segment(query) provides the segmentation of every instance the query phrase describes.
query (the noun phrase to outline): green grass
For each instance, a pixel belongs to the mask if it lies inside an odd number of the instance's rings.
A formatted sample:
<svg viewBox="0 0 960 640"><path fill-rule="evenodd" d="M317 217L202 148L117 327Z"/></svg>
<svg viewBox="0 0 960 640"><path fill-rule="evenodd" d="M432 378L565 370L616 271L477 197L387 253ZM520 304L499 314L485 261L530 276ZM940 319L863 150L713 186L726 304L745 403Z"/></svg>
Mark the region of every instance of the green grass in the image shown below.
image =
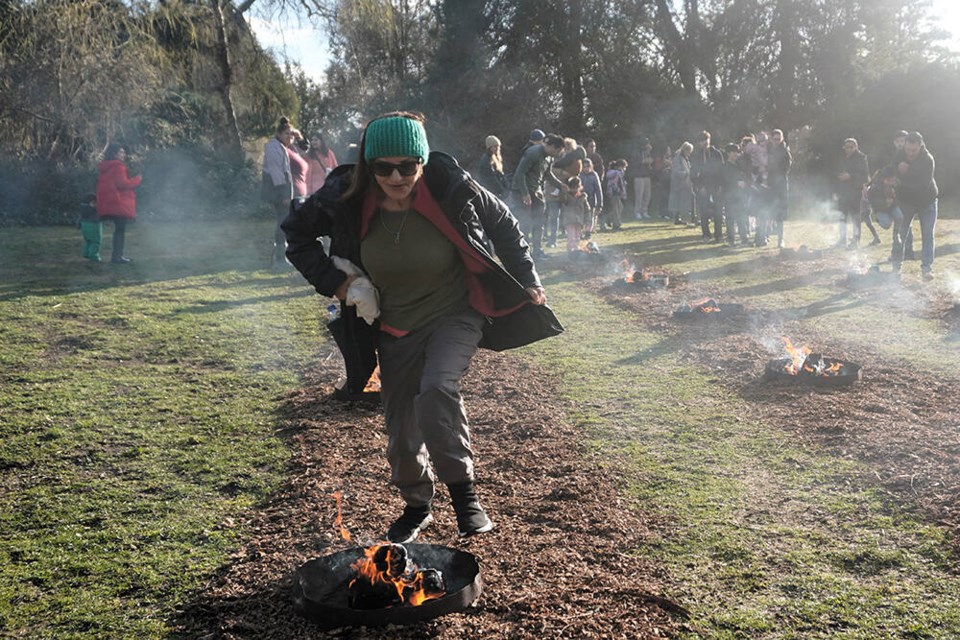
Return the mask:
<svg viewBox="0 0 960 640"><path fill-rule="evenodd" d="M269 223L192 224L190 228L139 225L131 235L128 251L136 261L132 266L86 265L79 257L78 237L68 229L5 229L0 236L0 253L5 256L0 289L0 479L0 631L32 638L161 637L174 610L205 584L246 534L224 523L266 499L282 478L289 448L276 434L278 397L299 385L299 374L313 363L322 338L318 319L319 301L298 277L266 271L271 234ZM29 248L45 247L39 256Z"/></svg>
<svg viewBox="0 0 960 640"><path fill-rule="evenodd" d="M750 420L744 400L719 385L710 371L683 358L684 338L672 338L645 327L631 314L608 305L558 268L546 271L549 298L569 330L559 338L535 344L526 352L560 374L565 395L577 408L573 417L590 429L593 447L608 457L642 507L665 516L673 524L656 543L634 550L661 560L679 591L671 594L692 611L688 638L951 638L960 636L960 588L951 541L943 530L866 481L872 470L790 440L790 434ZM952 372L956 356L947 331L931 320L913 317L915 304L890 310L888 293L871 296L854 313L844 310L808 313L831 294L830 280L808 284L800 279L784 290L769 286L772 275L757 251L732 251L695 245L672 251L648 249L672 244L678 232L661 225L646 224L618 236L601 236L610 252L636 253L644 262L686 272L710 292L740 288L739 299L758 309L795 305L794 324L851 345L868 344L886 354ZM940 273L947 273L957 265L953 255L940 262ZM947 238L956 236L956 223L942 231ZM794 225L791 230L802 233L806 225Z"/></svg>

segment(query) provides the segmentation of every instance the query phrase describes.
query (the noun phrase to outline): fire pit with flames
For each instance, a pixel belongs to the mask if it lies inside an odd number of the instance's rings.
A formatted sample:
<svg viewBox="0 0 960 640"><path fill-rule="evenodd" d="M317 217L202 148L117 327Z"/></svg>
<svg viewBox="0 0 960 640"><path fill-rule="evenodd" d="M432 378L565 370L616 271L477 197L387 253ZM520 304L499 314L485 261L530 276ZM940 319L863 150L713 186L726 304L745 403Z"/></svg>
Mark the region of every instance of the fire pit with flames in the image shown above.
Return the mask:
<svg viewBox="0 0 960 640"><path fill-rule="evenodd" d="M734 304L728 303L720 304L712 298L705 298L695 302L681 304L673 311L673 317L684 320L717 319L742 313L745 310L743 304Z"/></svg>
<svg viewBox="0 0 960 640"><path fill-rule="evenodd" d="M340 627L398 625L416 623L465 609L479 597L482 587L478 561L472 554L443 546L426 544L398 544L383 542L362 547L356 547L311 560L296 570L293 582L293 599L296 610L326 630ZM343 524L341 512L341 495L336 492L337 515L335 523L343 540L350 541L353 537Z"/></svg>
<svg viewBox="0 0 960 640"><path fill-rule="evenodd" d="M465 609L479 597L482 587L478 562L473 554L439 545L381 543L362 548L356 547L309 561L297 570L293 582L293 598L296 609L324 629L359 626L375 627L390 624L404 625L428 620Z"/></svg>
<svg viewBox="0 0 960 640"><path fill-rule="evenodd" d="M812 353L808 347L795 347L789 339L784 336L783 340L789 357L771 360L767 362L764 373L764 380L771 382L808 385L823 387L838 387L847 386L862 379L862 365L833 358L824 357L821 353Z"/></svg>
<svg viewBox="0 0 960 640"><path fill-rule="evenodd" d="M668 287L670 283L670 276L663 272L658 272L649 268L645 268L638 270L631 264L627 260L623 260L619 265L622 275L618 282L637 288L646 289L662 289Z"/></svg>

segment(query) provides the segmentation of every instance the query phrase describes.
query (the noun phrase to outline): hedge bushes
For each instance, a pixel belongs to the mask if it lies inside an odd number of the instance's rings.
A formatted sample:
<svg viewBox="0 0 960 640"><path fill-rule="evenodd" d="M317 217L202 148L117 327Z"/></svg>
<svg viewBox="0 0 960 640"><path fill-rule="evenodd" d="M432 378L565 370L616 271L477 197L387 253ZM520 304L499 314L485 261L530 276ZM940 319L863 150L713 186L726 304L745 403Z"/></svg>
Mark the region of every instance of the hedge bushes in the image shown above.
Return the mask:
<svg viewBox="0 0 960 640"><path fill-rule="evenodd" d="M139 157L134 154L127 162L131 175L143 174L143 182L137 193L138 217L161 221L191 220L224 217L244 217L262 214L266 211L259 201L259 169L250 162L241 167L229 164L211 153L196 149L173 148L150 151ZM96 192L97 166L61 165L40 161L8 160L0 161L0 226L73 224L79 203L85 193Z"/></svg>

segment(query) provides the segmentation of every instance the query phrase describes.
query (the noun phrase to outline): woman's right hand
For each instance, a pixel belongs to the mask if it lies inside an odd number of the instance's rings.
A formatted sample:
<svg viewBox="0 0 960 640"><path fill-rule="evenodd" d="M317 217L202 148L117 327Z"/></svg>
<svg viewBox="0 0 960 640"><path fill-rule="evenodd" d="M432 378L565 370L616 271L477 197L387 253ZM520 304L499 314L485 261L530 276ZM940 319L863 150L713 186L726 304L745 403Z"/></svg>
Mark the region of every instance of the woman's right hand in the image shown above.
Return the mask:
<svg viewBox="0 0 960 640"><path fill-rule="evenodd" d="M357 276L348 275L346 279L340 285L335 292L335 296L341 301L345 301L349 287L352 282L357 279Z"/></svg>

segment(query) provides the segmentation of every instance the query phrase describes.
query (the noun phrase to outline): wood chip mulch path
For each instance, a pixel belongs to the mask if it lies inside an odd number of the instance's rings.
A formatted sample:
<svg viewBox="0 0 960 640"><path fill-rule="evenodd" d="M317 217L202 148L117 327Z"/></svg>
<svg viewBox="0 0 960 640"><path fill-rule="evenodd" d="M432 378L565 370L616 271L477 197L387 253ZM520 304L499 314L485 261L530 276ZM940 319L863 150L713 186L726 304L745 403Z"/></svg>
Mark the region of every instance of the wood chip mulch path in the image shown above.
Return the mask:
<svg viewBox="0 0 960 640"><path fill-rule="evenodd" d="M444 488L438 488L434 523L418 541L461 548L479 557L484 588L481 598L466 611L407 627L340 629L325 633L296 613L291 599L292 571L307 561L348 547L335 526L335 492L343 493L343 521L355 541L376 541L402 509L401 499L388 483L389 469L384 457L386 443L379 409L329 399L340 368L335 357L310 373L307 386L285 398L279 418L294 451L289 480L249 521L223 524L242 527L250 541L176 621L178 636L207 639L354 638L531 638L665 638L683 622L685 610L670 599L656 564L635 552L639 546L656 538L657 523L620 497L614 473L584 447L585 433L565 420L560 397L544 372L513 356L480 351L463 388L477 456L478 492L498 527L493 532L463 541L456 538L455 519Z"/></svg>

